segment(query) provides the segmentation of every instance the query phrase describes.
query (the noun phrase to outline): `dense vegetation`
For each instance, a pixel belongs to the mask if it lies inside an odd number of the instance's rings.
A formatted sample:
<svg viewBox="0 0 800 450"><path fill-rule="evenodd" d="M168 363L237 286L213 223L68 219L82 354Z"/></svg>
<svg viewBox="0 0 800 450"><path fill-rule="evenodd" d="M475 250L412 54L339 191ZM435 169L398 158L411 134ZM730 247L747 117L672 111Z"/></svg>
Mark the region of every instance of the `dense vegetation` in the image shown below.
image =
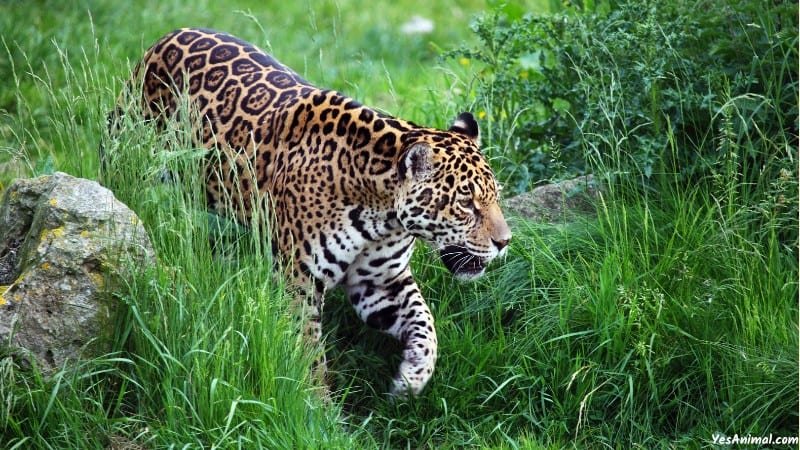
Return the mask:
<svg viewBox="0 0 800 450"><path fill-rule="evenodd" d="M47 377L21 369L11 357L0 357L0 448L104 448L111 443L137 443L150 448L373 448L564 448L711 448L714 436L798 436L798 4L774 1L683 0L558 3L545 13L535 5L504 5L462 1L459 8L411 1L381 3L379 16L353 0L266 8L262 2L141 2L122 9L117 2L40 1L0 4L0 192L14 178L61 170L96 179L104 119L131 64L148 44L167 30L187 23L229 30L271 49L279 58L316 83L339 89L367 103L420 123L444 126L461 110L473 110L481 120L486 151L511 194L544 182L592 172L602 189L595 216L560 226L514 220L515 239L510 257L475 284L456 283L431 253L422 248L414 262L418 279L438 321L441 357L434 380L418 399L392 403L383 395L398 355L392 340L364 328L337 293L328 301L329 355L335 391L332 404L323 403L308 368L313 355L303 348L259 229L239 235L213 250L208 239L215 225L202 211L197 180L185 179L182 187L157 182L165 166L187 173L199 154L180 130L162 134L131 120L117 142L123 152L105 182L146 222L163 265L145 270L116 295L126 306L116 352ZM412 12L430 15L437 25L432 35L403 35L397 28ZM152 157L153 149L181 149Z"/></svg>

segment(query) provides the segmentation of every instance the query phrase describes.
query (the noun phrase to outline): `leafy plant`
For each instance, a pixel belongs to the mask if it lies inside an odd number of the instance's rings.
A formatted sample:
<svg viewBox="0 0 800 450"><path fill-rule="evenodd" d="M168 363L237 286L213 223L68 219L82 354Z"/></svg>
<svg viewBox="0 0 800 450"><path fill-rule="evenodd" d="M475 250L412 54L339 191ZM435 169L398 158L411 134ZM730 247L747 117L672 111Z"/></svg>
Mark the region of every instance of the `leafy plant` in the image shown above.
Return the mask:
<svg viewBox="0 0 800 450"><path fill-rule="evenodd" d="M678 173L683 181L698 180L724 167L725 150L720 147L717 124L733 102L739 111L729 131L738 142L750 141L753 145L746 156L750 172L775 157L775 147L797 147L797 5L786 3L738 2L723 0L632 1L622 0L603 7L567 5L561 13L549 15L533 14L518 15L517 9L498 8L478 18L472 27L481 44L447 53L448 57L483 63L477 75L473 101L475 109L483 111L491 131L488 138L497 165L515 192L523 191L543 181L577 175L600 163L615 174L648 182L656 175ZM678 141L669 143L670 131ZM762 175L748 172L749 179Z"/></svg>

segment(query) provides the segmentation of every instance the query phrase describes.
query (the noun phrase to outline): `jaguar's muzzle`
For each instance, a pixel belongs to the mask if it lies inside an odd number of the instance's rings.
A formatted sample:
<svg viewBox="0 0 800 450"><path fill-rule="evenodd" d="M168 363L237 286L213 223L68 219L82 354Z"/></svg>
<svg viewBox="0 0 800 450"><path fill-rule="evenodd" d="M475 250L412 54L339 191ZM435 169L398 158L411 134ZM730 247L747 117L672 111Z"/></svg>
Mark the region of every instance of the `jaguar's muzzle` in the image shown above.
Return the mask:
<svg viewBox="0 0 800 450"><path fill-rule="evenodd" d="M440 256L445 266L459 279L467 280L480 277L484 273L486 266L486 262L483 258L470 253L465 247L456 245L449 245L440 249Z"/></svg>

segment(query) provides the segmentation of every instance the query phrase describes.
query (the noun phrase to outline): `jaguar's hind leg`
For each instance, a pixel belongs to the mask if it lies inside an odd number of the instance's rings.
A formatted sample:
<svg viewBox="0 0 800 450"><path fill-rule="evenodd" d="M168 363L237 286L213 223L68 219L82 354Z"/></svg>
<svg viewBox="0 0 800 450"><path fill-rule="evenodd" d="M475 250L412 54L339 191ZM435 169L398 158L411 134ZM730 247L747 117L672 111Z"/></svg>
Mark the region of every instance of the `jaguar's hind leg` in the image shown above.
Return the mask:
<svg viewBox="0 0 800 450"><path fill-rule="evenodd" d="M325 288L324 284L304 275L293 276L291 292L294 312L301 321L304 341L307 349L315 355L312 364L312 377L320 388L320 396L325 400L330 400L326 355L323 347L322 314L324 302Z"/></svg>

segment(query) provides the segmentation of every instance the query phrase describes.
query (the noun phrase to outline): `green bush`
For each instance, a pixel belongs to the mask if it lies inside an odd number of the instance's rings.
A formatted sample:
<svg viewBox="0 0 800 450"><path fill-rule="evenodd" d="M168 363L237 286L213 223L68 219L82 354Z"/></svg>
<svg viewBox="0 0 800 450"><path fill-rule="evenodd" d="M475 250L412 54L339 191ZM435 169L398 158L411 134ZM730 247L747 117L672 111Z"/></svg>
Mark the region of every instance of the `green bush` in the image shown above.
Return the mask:
<svg viewBox="0 0 800 450"><path fill-rule="evenodd" d="M512 190L519 192L545 180L573 176L598 165L620 175L649 182L660 173L678 174L686 182L729 170L729 143L748 144L746 153L738 155L740 166L734 168L750 180L766 175L760 169L769 164L773 179L783 168L794 170L795 162L777 167L771 161L797 145L797 5L786 2L737 2L728 0L622 1L603 6L582 8L568 5L557 15L519 15L516 10L499 8L477 19L472 25L481 45L452 52L448 56L484 62L475 91L474 108L486 114L491 149Z"/></svg>

